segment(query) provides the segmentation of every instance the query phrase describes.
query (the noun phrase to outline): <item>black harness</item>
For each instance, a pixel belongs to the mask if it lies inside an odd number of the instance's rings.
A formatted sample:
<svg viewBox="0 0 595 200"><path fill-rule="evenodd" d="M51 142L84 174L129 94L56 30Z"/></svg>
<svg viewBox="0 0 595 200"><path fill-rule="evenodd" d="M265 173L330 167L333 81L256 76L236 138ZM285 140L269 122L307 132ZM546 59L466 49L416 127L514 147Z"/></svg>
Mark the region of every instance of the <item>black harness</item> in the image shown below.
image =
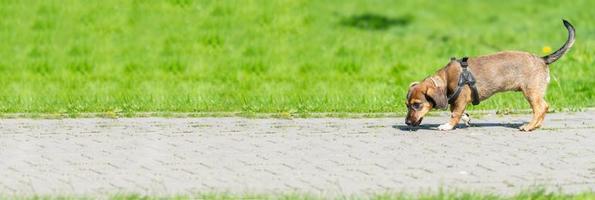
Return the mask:
<svg viewBox="0 0 595 200"><path fill-rule="evenodd" d="M458 60L462 68L462 72L461 72L457 86L455 90L448 98L448 103L451 104L455 102L459 95L460 95L461 91L465 85L468 85L471 90L472 104L477 106L480 102L478 91L476 86L475 85L476 81L471 72L467 69L468 65L467 61L469 57L465 57L460 60Z"/></svg>

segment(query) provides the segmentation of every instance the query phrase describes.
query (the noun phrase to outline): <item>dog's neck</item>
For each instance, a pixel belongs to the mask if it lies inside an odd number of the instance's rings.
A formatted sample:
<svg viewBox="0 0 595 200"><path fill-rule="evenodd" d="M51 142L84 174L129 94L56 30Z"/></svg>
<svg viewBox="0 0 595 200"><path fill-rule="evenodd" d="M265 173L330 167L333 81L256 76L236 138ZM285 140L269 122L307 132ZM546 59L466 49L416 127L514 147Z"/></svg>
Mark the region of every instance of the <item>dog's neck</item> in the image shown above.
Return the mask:
<svg viewBox="0 0 595 200"><path fill-rule="evenodd" d="M439 88L440 87L442 86L441 82L442 84L442 81L438 79L440 78L436 76L431 76L433 77L429 77L432 82L433 82L434 86Z"/></svg>
<svg viewBox="0 0 595 200"><path fill-rule="evenodd" d="M441 70L434 74L434 75L429 77L430 80L435 87L441 90L443 90L444 94L447 94L448 90L447 78L447 74L445 71Z"/></svg>

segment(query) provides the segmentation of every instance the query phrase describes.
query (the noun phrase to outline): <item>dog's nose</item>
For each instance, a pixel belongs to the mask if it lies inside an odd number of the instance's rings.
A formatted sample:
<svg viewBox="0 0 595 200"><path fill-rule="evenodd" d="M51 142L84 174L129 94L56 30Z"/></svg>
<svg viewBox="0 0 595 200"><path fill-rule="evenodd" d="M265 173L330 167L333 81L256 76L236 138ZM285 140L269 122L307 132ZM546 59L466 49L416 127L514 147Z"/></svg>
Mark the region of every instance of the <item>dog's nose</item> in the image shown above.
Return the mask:
<svg viewBox="0 0 595 200"><path fill-rule="evenodd" d="M407 124L405 125L411 126L412 125L412 121L408 119L407 119L405 123Z"/></svg>

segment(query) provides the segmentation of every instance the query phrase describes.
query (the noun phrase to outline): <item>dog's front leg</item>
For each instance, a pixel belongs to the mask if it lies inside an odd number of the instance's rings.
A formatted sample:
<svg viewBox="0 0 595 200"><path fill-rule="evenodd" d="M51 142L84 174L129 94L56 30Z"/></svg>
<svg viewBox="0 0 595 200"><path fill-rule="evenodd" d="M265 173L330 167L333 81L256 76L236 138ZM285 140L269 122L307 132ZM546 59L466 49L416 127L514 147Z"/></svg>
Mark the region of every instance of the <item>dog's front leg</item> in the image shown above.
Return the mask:
<svg viewBox="0 0 595 200"><path fill-rule="evenodd" d="M439 130L451 130L458 124L461 119L461 117L463 117L467 102L468 101L464 100L466 98L459 98L459 100L455 101L450 107L451 113L451 117L448 123L443 124L438 127Z"/></svg>

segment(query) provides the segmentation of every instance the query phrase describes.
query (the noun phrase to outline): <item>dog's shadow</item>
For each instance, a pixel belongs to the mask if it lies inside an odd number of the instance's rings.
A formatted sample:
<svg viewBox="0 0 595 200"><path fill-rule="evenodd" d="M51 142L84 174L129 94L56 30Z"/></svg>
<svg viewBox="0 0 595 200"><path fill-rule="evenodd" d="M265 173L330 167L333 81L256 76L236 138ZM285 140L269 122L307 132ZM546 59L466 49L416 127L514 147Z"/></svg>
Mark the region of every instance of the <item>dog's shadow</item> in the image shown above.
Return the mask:
<svg viewBox="0 0 595 200"><path fill-rule="evenodd" d="M477 127L481 128L482 127L502 127L514 129L518 129L519 127L523 125L523 123L472 123L468 126L462 124L458 124L455 129L464 129ZM393 128L398 129L402 131L407 131L428 130L438 130L438 126L442 125L440 124L425 124L415 127L413 127L406 125L397 124L392 126Z"/></svg>

